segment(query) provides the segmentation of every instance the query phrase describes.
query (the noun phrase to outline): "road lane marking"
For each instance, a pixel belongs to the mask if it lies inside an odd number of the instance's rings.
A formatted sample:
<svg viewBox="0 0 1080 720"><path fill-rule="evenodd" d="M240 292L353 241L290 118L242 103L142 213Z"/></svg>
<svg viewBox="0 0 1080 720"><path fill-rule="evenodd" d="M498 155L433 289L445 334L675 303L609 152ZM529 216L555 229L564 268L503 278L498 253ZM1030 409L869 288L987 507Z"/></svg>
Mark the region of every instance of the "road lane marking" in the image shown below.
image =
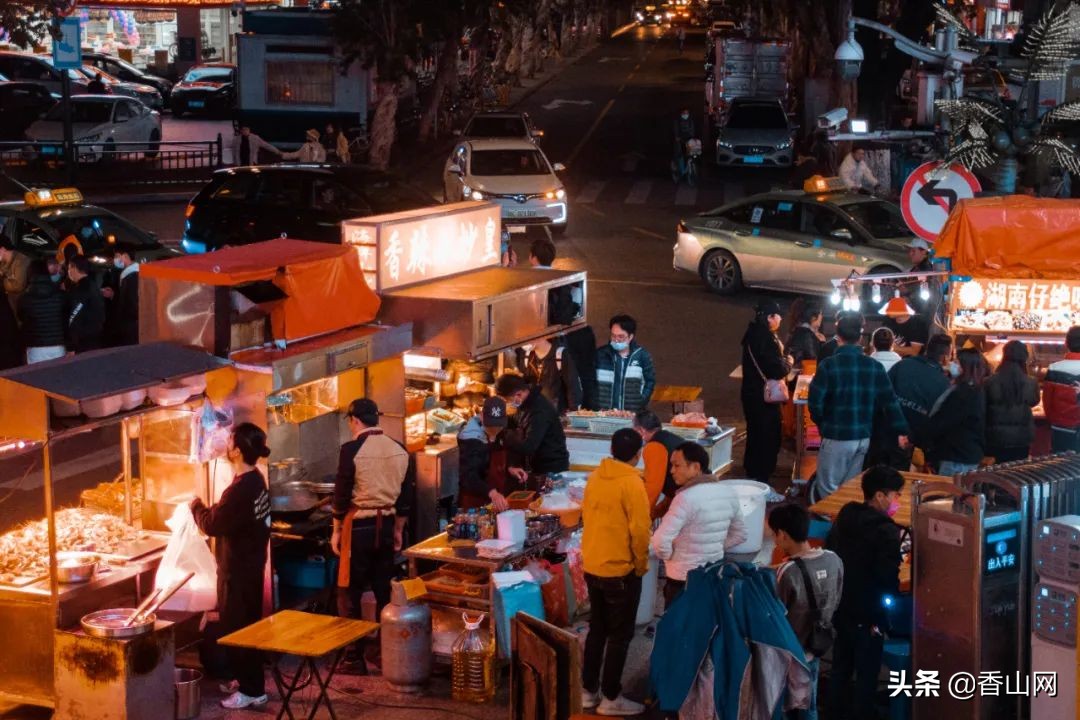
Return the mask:
<svg viewBox="0 0 1080 720"><path fill-rule="evenodd" d="M576 207L579 209L593 215L597 217L606 217L605 213L590 206L586 204L580 204Z"/></svg>
<svg viewBox="0 0 1080 720"><path fill-rule="evenodd" d="M641 180L634 183L625 201L626 204L643 204L647 201L652 188L653 180Z"/></svg>
<svg viewBox="0 0 1080 720"><path fill-rule="evenodd" d="M681 184L680 184L676 192L675 201L675 205L682 205L691 206L696 204L697 200L697 188Z"/></svg>
<svg viewBox="0 0 1080 720"><path fill-rule="evenodd" d="M578 143L573 149L567 159L566 165L570 166L598 128L600 124L611 109L616 99L611 98Z"/></svg>
<svg viewBox="0 0 1080 720"><path fill-rule="evenodd" d="M583 189L576 199L580 203L594 203L598 198L607 184L607 181L590 181Z"/></svg>
<svg viewBox="0 0 1080 720"><path fill-rule="evenodd" d="M632 231L645 236L666 241L673 240L671 238L646 229L634 226L630 228Z"/></svg>

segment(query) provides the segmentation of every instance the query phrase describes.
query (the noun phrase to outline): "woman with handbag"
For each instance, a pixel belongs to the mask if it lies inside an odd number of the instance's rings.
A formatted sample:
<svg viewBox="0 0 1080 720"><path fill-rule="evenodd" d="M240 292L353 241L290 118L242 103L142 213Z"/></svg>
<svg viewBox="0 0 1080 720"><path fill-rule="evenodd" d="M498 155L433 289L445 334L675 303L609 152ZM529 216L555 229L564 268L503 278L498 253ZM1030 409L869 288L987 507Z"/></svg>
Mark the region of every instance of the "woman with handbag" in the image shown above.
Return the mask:
<svg viewBox="0 0 1080 720"><path fill-rule="evenodd" d="M742 377L741 400L747 427L747 438L743 465L748 477L767 484L775 469L781 444L781 406L789 397L785 379L793 364L792 358L786 355L777 334L782 321L779 305L774 301L764 300L758 304L754 321L750 323L742 340Z"/></svg>

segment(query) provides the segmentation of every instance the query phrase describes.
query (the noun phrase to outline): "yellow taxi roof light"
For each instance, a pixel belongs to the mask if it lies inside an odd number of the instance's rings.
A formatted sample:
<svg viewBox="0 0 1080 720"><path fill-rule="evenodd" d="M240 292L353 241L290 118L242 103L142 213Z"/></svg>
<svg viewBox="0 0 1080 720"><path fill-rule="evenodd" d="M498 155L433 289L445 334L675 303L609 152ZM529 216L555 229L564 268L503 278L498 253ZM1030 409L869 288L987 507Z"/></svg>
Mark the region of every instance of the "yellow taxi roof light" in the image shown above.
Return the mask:
<svg viewBox="0 0 1080 720"><path fill-rule="evenodd" d="M34 189L24 195L24 203L30 207L42 207L71 204L82 204L83 198L80 191L74 188L59 188L57 189Z"/></svg>
<svg viewBox="0 0 1080 720"><path fill-rule="evenodd" d="M819 175L813 175L804 182L803 189L805 193L819 193L844 190L845 186L843 180L838 177L827 177Z"/></svg>

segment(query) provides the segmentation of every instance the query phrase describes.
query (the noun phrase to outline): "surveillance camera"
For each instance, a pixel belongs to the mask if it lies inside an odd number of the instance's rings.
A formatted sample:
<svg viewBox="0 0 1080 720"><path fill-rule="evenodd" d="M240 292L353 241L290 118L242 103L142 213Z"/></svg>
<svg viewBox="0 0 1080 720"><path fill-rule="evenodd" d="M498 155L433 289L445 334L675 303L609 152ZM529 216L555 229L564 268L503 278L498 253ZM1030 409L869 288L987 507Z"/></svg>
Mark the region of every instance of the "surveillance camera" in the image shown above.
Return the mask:
<svg viewBox="0 0 1080 720"><path fill-rule="evenodd" d="M853 80L858 78L864 56L862 48L854 39L853 35L838 47L834 56L842 80Z"/></svg>
<svg viewBox="0 0 1080 720"><path fill-rule="evenodd" d="M818 116L818 120L817 124L819 129L826 130L835 130L839 128L843 122L847 121L848 115L847 108L841 107L829 111L823 114Z"/></svg>

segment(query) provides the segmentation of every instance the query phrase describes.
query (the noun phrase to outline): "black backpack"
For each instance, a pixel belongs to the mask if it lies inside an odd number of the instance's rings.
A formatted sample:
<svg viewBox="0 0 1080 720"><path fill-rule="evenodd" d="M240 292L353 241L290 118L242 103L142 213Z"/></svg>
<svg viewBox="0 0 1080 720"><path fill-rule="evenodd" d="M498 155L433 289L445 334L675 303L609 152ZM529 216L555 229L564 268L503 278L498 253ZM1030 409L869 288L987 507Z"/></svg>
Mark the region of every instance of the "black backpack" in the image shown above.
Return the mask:
<svg viewBox="0 0 1080 720"><path fill-rule="evenodd" d="M824 619L818 604L814 587L804 561L800 558L794 558L793 561L802 575L812 616L814 621L805 649L817 658L821 657L833 646L836 636L835 629L830 620Z"/></svg>

